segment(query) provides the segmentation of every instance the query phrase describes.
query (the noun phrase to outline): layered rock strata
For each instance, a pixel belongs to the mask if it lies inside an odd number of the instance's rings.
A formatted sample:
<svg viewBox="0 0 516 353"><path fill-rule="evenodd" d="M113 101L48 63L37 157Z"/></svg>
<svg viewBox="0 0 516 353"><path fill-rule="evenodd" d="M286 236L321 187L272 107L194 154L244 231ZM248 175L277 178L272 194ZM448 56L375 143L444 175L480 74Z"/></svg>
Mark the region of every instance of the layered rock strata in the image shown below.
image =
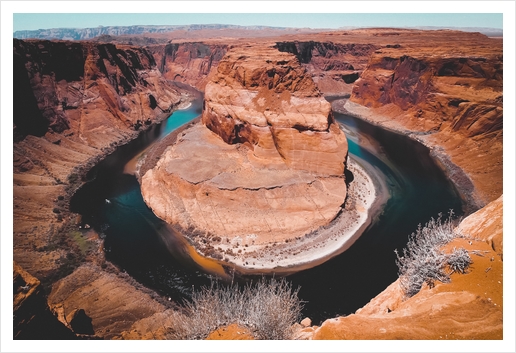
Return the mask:
<svg viewBox="0 0 516 353"><path fill-rule="evenodd" d="M206 87L202 124L186 130L161 158L154 169L148 171L142 178L142 193L145 201L160 218L193 234L208 234L211 243L220 244L262 245L267 246L301 237L332 221L341 210L346 196L344 171L347 154L347 140L333 118L330 104L323 98L311 79L293 55L279 52L271 47L242 47L230 50L221 61ZM217 257L220 248L205 247L204 251Z"/></svg>
<svg viewBox="0 0 516 353"><path fill-rule="evenodd" d="M56 271L67 263L67 252L76 248L69 237L59 235L61 229L67 222L68 190L81 183L80 174L109 152L138 135L138 131L152 123L164 118L186 97L172 84L164 79L157 68L152 55L144 49L106 44L14 40L14 98L13 115L15 143L13 147L14 175L14 259L26 270L42 279L54 275Z"/></svg>
<svg viewBox="0 0 516 353"><path fill-rule="evenodd" d="M153 55L158 67L164 78L188 84L197 88L203 90L208 81L208 76L212 69L216 67L219 62L227 51L228 45L219 43L187 42L185 43L171 43L164 45L149 46L148 49Z"/></svg>
<svg viewBox="0 0 516 353"><path fill-rule="evenodd" d="M503 195L499 198L462 221L456 230L466 238L457 238L442 249L446 254L457 248L464 248L469 254L473 263L465 274L451 273L451 283L437 283L432 289L425 284L419 293L407 300L403 300L403 293L398 279L354 314L327 320L319 327L304 328L302 337L306 339L361 339L365 340L410 339L443 340L461 339L478 340L503 340L503 258L502 239Z"/></svg>
<svg viewBox="0 0 516 353"><path fill-rule="evenodd" d="M435 31L426 35L434 46L421 42L405 45L385 47L373 53L366 69L355 83L347 110L386 127L411 134L434 150L433 154L439 159L468 202L478 208L497 198L502 193L503 107L503 60L501 40L488 38L478 33L468 33ZM466 177L455 176L456 165L466 172ZM442 39L447 33L449 40Z"/></svg>
<svg viewBox="0 0 516 353"><path fill-rule="evenodd" d="M58 272L61 277L73 269L74 258L68 258L69 253L82 254L76 239L68 233L61 234L62 220L67 222L67 186L105 154L136 134L133 123L138 121L139 102L134 92L144 92L147 86L137 79L134 87L124 95L129 98L130 110L123 113L134 116L119 129L114 128L100 138L94 136L102 131L102 125L112 126L117 117L105 112L104 95L99 93L96 81L105 78L119 97L117 87L127 72L132 71L137 78L155 67L151 60L141 69L127 71L117 64L111 64L109 56L100 60L97 44L75 43L56 42L15 40L14 56L14 106L17 135L26 138L14 144L14 220L13 227L14 257L26 270L48 283L49 277ZM418 295L405 303L399 315L389 316L394 307L386 304L400 298L391 287L372 301L363 315L376 305L380 309L373 320L353 321L353 314L341 328L332 325L342 322L343 318L328 320L326 330L319 331L316 338L416 338L427 337L439 339L454 337L441 330L450 326L427 326L430 317L441 319L436 322L453 323L462 338L500 338L502 333L501 310L493 311L503 283L497 255L501 257L501 217L494 217L490 211L470 224L473 229L486 229L498 235L491 240L496 253L491 255L490 245L480 249L480 242L473 242L472 250L480 250L484 257L474 255L474 271L459 282L454 277L451 284L437 286L425 293L439 294L432 302L432 311L423 312L429 294ZM310 48L312 60L301 64L311 71L311 61L317 60L313 70L320 69L321 78L312 77L322 91L334 93L333 86L322 84L329 74L337 80L343 67L325 70L327 58L336 59L340 55L330 50L321 52L321 42L348 45L375 45L375 51L341 59L358 71L363 71L371 55L399 58L405 55L424 60L434 57L453 59L457 65L466 58L492 58L495 52L499 61L487 59L500 73L502 62L502 41L478 34L452 31L422 31L395 29L368 29L274 39L274 43L299 43L316 42ZM95 335L119 338L121 330L130 330L129 338L161 339L169 318L167 307L154 293L144 290L128 277L109 273L99 266L93 264L88 271L76 271L59 283L51 306L55 309L67 307L66 316L82 308L91 317ZM452 131L447 121L440 127L432 122L432 115L419 108L410 105L405 115L394 101L374 108L365 98L357 110L362 116L385 126L414 132L432 146L435 153L447 154L457 166L467 171L476 188L491 201L502 193L502 127L464 139L464 134L470 126L479 131L475 122L482 109L465 109L469 116L467 123ZM100 62L108 61L107 74L99 74L84 81L81 73L78 80L65 81L72 86L86 87L81 95L94 97L84 115L73 116L97 119L97 129L76 130L81 124L70 123L70 129L61 130L65 121L80 110L62 104L65 70L78 66L72 63L77 58L82 62L84 58L81 53L65 56L67 60L58 60L56 47L63 51L88 53L93 73L100 73ZM440 103L446 111L442 115L453 114L461 106L466 107L469 102L460 102L462 94L478 99L484 96L491 101L493 92L501 93L501 75L489 80L471 75L460 69L460 75L440 75L441 83L424 87L434 89L449 79L453 97L444 91L437 92L436 97L446 97ZM176 79L195 85L205 81L204 72L211 55L190 55L185 51L182 56L183 64L165 74L182 73ZM455 296L440 293L445 287L458 294L471 286L490 289L477 294L481 298L469 302L460 297L464 305L455 305ZM160 70L161 57L151 50L108 44L106 49L116 56L129 49L134 52L152 54ZM382 77L371 71L360 80L346 86L344 92L350 92L353 84L373 84ZM56 111L58 116L61 109L66 119L38 119L47 111ZM86 243L92 245L93 252L99 250L98 239L85 235ZM162 112L156 108L148 111L151 121L157 121ZM97 262L96 255L87 250L87 262ZM14 289L21 290L19 284L17 275L13 275ZM166 80L158 79L159 87L171 87ZM228 39L224 44L240 45L237 39ZM494 95L497 106L501 108L502 98ZM39 82L46 84L44 91L34 86ZM40 96L52 104L39 103ZM314 327L308 327L305 334L313 333ZM415 323L417 319L418 328L407 331ZM400 75L400 83L409 77ZM414 128L416 123L427 128ZM210 68L217 66L214 58ZM151 93L159 103L158 94ZM489 72L493 69L480 64ZM491 86L497 80L498 88ZM89 295L93 289L97 295ZM139 305L126 305L133 302Z"/></svg>
<svg viewBox="0 0 516 353"><path fill-rule="evenodd" d="M318 88L327 95L350 95L354 82L359 78L366 67L370 56L376 50L380 48L379 44L363 43L340 43L318 40L315 37L314 40L306 41L281 41L276 43L277 50L294 54L311 75ZM333 41L338 38L332 38Z"/></svg>
<svg viewBox="0 0 516 353"><path fill-rule="evenodd" d="M108 297L107 302L89 301L83 297L69 305L61 287L60 294L52 305L52 310L64 305L66 312L58 318L68 327L71 322L92 320L94 332L108 338L118 333L113 327L126 320L134 320L154 313L125 305L128 291L133 293L135 303L140 298L151 307L160 307L157 301L135 288L133 279L116 275L117 270L111 267L111 273L107 273L102 249L103 241L91 230L78 229L79 218L68 210L71 194L83 183L81 179L91 167L119 146L138 136L141 130L167 117L181 102L189 99L184 92L162 77L150 52L142 48L107 44L14 40L13 51L14 66L13 109L14 134L13 157L13 257L16 262L13 278L14 290L19 293L14 296L15 338L55 338L76 337L60 324L54 326L55 317L46 305L46 297L42 288L51 293L51 284L62 277L69 295L85 287ZM105 293L110 289L93 280L93 272L117 288L124 288L124 295L110 295ZM85 261L95 268L81 283L73 270ZM105 305L118 305L116 312L105 311ZM77 333L87 332L74 324Z"/></svg>
<svg viewBox="0 0 516 353"><path fill-rule="evenodd" d="M68 328L59 321L56 315L52 312L47 304L46 299L45 292L42 287L40 281L21 268L15 261L13 264L13 339L17 340L28 339L77 339L76 335Z"/></svg>

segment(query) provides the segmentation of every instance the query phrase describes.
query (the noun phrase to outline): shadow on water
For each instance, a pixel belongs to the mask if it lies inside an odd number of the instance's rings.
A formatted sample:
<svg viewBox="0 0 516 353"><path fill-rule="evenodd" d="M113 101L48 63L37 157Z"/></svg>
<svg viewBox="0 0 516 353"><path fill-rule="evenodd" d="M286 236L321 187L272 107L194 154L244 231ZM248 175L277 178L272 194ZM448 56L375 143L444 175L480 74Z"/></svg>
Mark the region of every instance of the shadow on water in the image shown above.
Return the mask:
<svg viewBox="0 0 516 353"><path fill-rule="evenodd" d="M391 195L380 216L348 250L321 265L289 276L294 288L300 286L299 296L305 303L303 315L310 317L317 326L326 318L353 313L384 289L397 278L394 249L402 249L405 245L409 234L415 231L418 225L426 223L429 219L452 209L460 216L462 207L461 200L453 186L430 156L427 148L405 136L387 131L350 116L334 113L336 119L343 127L348 137L350 155L355 155L373 166L385 179ZM210 276L185 255L180 244L172 243L163 234L170 231L164 223L156 217L143 201L138 182L134 176L123 173L124 165L151 143L200 114L200 99L187 110L176 112L163 124L127 146L123 146L93 169L90 175L92 180L79 190L72 200L72 210L81 214L85 223L89 223L105 237L106 257L143 284L178 301L189 297L193 287L197 288L210 283Z"/></svg>
<svg viewBox="0 0 516 353"><path fill-rule="evenodd" d="M458 192L430 156L428 148L405 136L384 130L359 119L339 113L334 113L338 122L342 124L347 133L350 153L361 157L380 170L386 178L391 196L377 222L370 226L351 248L339 256L315 268L292 275L289 278L295 286L301 286L300 297L307 301L304 312L316 324L327 318L354 313L398 278L394 250L404 248L408 239L408 235L415 231L418 225L428 222L432 216L436 218L440 212L446 215L451 208L457 215L461 215L463 206Z"/></svg>

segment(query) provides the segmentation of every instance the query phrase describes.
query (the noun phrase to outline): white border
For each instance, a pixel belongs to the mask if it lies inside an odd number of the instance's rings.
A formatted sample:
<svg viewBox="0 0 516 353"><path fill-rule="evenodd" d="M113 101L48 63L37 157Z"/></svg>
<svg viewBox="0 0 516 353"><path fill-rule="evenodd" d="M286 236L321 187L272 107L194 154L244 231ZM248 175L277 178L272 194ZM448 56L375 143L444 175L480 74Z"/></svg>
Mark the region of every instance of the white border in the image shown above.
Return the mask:
<svg viewBox="0 0 516 353"><path fill-rule="evenodd" d="M1 239L2 259L1 274L2 292L1 297L2 311L1 326L2 330L1 351L79 352L96 351L130 352L147 351L191 351L214 352L267 351L306 352L325 351L330 352L351 351L408 352L431 351L483 352L492 351L515 351L513 334L514 330L514 228L514 185L515 117L514 100L515 95L514 83L515 3L511 1L304 1L280 1L276 2L264 1L151 1L147 2L53 1L1 1L1 8L1 151ZM424 344L420 341L276 341L272 342L264 341L191 341L183 342L129 341L81 341L76 343L69 341L13 341L11 316L12 308L11 286L12 252L12 120L12 57L11 53L13 13L58 13L77 12L100 13L154 13L158 12L193 13L237 13L241 12L278 13L432 13L504 13L504 94L505 98L504 111L505 116L504 123L505 136L504 143L504 225L505 232L504 243L505 252L504 261L504 341L430 341Z"/></svg>

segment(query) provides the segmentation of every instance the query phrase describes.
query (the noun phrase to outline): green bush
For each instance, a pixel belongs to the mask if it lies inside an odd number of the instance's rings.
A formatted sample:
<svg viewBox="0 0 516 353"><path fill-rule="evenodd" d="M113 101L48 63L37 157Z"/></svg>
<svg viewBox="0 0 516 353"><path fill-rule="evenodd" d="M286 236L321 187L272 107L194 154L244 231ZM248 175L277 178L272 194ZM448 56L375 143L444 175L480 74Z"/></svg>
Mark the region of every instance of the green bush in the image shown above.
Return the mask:
<svg viewBox="0 0 516 353"><path fill-rule="evenodd" d="M254 285L248 285L243 288L233 285L225 287L218 285L203 289L194 293L190 302L186 302L182 310L174 312L173 324L168 335L168 339L184 339L189 340L206 338L213 331L221 327L235 323L248 328L255 338L273 340L290 339L292 334L292 325L299 320L302 307L302 303L297 296L298 290L294 291L286 280L277 280L273 279L269 281L262 280Z"/></svg>
<svg viewBox="0 0 516 353"><path fill-rule="evenodd" d="M452 220L453 212L451 211L448 219L443 222L441 213L437 219L432 219L423 227L419 226L416 232L411 234L406 247L403 251L402 257L396 250L398 272L402 289L406 298L410 298L419 292L424 282L432 288L437 280L447 284L450 280L450 274L445 272L447 264L452 272L457 272L464 273L471 263L471 259L465 249L454 250L451 255L446 254L440 249L443 245L460 236L454 232L454 224Z"/></svg>

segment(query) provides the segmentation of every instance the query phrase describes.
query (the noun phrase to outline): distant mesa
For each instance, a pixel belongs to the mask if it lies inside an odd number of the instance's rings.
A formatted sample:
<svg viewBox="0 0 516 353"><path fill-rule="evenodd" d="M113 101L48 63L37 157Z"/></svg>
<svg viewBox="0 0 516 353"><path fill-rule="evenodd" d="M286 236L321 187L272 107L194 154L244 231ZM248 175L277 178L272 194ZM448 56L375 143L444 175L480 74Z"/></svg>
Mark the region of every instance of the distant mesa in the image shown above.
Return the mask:
<svg viewBox="0 0 516 353"><path fill-rule="evenodd" d="M190 25L144 25L122 26L101 26L90 28L56 28L32 30L21 30L13 32L13 37L19 39L39 39L80 40L88 40L100 36L150 35L171 33L172 32L179 32L184 37L186 32L207 31L222 30L238 32L246 31L257 32L262 37L266 31L279 32L283 34L290 34L302 32L313 32L316 30L282 27L258 26L246 26L219 24L194 24Z"/></svg>
<svg viewBox="0 0 516 353"><path fill-rule="evenodd" d="M18 30L13 33L13 38L22 39L28 39L89 40L101 36L152 36L175 33L180 33L183 38L189 37L189 32L194 37L196 32L223 31L231 36L230 32L236 37L246 37L245 31L251 36L254 32L256 37L265 37L270 34L277 35L311 33L330 31L356 30L361 27L354 27L350 26L333 29L322 29L264 26L246 26L222 24L193 24L191 25L143 25L121 26L101 26L89 28L55 28L31 30ZM420 26L422 27L405 28L401 29L397 27L396 31L403 31L408 32L415 29L424 30L433 30L448 29L457 31L472 32L478 32L491 37L503 37L503 29L484 27L458 27Z"/></svg>

